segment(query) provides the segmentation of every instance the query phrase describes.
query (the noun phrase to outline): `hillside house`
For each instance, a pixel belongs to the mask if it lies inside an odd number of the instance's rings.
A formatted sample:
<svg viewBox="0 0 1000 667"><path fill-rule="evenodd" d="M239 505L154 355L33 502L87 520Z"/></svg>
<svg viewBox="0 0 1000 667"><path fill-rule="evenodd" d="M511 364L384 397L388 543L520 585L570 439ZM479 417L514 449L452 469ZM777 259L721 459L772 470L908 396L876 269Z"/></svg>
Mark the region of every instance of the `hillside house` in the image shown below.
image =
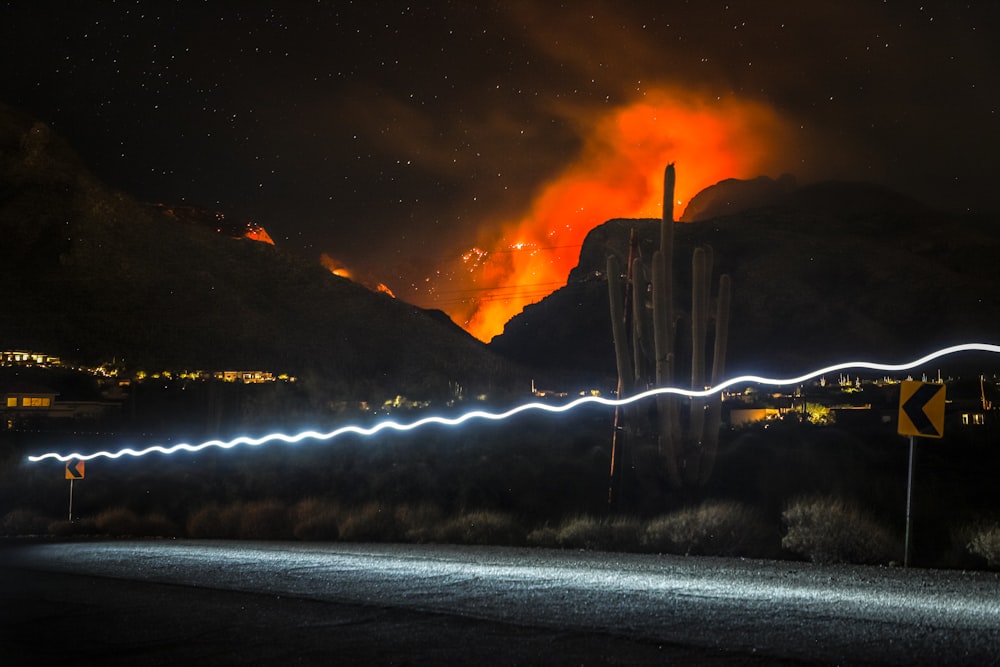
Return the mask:
<svg viewBox="0 0 1000 667"><path fill-rule="evenodd" d="M6 430L18 430L28 428L46 429L55 422L59 423L63 420L97 419L103 417L109 410L119 408L121 403L98 401L56 401L60 393L48 387L25 385L12 385L0 388L2 399L0 406L0 425Z"/></svg>

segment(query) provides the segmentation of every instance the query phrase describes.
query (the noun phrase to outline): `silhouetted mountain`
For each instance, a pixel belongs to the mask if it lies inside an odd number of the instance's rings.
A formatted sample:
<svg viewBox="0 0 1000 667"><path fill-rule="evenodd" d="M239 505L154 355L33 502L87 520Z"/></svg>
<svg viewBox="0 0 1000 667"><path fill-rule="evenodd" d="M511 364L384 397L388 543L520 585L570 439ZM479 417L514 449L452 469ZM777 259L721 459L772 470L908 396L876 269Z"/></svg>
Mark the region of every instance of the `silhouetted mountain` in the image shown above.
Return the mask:
<svg viewBox="0 0 1000 667"><path fill-rule="evenodd" d="M680 222L695 222L725 215L732 215L746 210L776 205L795 188L795 178L789 175L785 175L777 180L762 176L749 180L744 180L732 178L724 180L703 190L691 199L680 218Z"/></svg>
<svg viewBox="0 0 1000 667"><path fill-rule="evenodd" d="M258 369L304 376L352 398L404 394L412 398L446 393L453 382L471 389L503 386L513 378L512 367L455 326L410 305L369 290L268 244L224 236L207 227L180 223L161 212L108 189L92 175L71 148L43 124L0 105L0 282L4 287L0 332L0 346L36 349L82 363L122 360L132 368L205 370Z"/></svg>
<svg viewBox="0 0 1000 667"><path fill-rule="evenodd" d="M168 204L159 203L154 205L155 208L178 222L197 225L234 238L246 238L274 245L273 241L265 229L260 225L250 220L227 217L224 213L197 206Z"/></svg>
<svg viewBox="0 0 1000 667"><path fill-rule="evenodd" d="M801 372L825 364L860 358L903 361L927 353L940 345L971 341L997 342L1000 323L1000 221L985 217L966 217L933 211L882 187L863 183L823 183L798 189L776 198L771 205L691 223L676 223L675 272L677 303L683 315L689 309L691 258L694 247L705 244L713 248L715 276L728 272L734 281L728 369L733 372L776 371ZM640 256L648 260L659 244L659 220L617 220L608 221L589 233L566 286L512 319L490 347L514 360L568 372L585 371L615 376L605 269L608 253L627 257L630 231L637 230ZM677 324L682 335L689 324L686 318Z"/></svg>

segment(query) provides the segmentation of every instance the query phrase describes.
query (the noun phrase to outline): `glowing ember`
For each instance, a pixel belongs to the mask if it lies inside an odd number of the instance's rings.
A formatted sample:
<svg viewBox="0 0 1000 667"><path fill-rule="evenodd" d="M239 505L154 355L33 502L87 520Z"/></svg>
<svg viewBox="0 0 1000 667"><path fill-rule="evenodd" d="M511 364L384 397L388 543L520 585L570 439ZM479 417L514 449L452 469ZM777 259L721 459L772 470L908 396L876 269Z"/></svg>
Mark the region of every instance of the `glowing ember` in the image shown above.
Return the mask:
<svg viewBox="0 0 1000 667"><path fill-rule="evenodd" d="M275 245L274 241L263 227L255 223L250 223L246 232L243 236L248 239L273 245Z"/></svg>
<svg viewBox="0 0 1000 667"><path fill-rule="evenodd" d="M359 280L354 273L341 262L325 252L321 254L320 261L321 265L331 273L338 276L357 282L371 290L385 294L396 299L395 295L388 286L381 282L375 281Z"/></svg>
<svg viewBox="0 0 1000 667"><path fill-rule="evenodd" d="M344 278L351 279L352 275L350 271L342 263L335 259L327 253L323 252L320 258L321 265L333 274Z"/></svg>
<svg viewBox="0 0 1000 667"><path fill-rule="evenodd" d="M276 245L264 227L252 221L239 219L227 219L224 213L202 207L186 205L173 205L158 203L153 206L169 217L177 221L197 225L234 238L244 238L272 245Z"/></svg>
<svg viewBox="0 0 1000 667"><path fill-rule="evenodd" d="M726 178L749 178L780 169L788 131L773 110L759 103L734 99L706 98L678 91L660 90L646 94L642 99L586 122L587 134L577 159L552 181L542 186L524 217L483 226L488 230L479 246L501 248L490 253L474 247L462 256L463 269L473 272L473 283L480 296L472 302L441 306L455 321L484 342L501 332L505 323L525 307L564 285L570 270L576 265L583 240L591 229L612 218L661 217L662 171L669 161L677 164L675 219L689 200L701 190ZM497 243L496 229L502 230Z"/></svg>

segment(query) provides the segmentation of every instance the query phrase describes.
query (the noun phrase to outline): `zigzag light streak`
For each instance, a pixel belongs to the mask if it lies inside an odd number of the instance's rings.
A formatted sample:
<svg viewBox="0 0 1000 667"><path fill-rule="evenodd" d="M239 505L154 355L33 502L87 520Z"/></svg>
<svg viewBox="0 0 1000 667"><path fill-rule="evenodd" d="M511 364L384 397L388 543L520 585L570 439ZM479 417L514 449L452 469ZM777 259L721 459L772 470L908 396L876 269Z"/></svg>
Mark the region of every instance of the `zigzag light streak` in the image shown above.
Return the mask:
<svg viewBox="0 0 1000 667"><path fill-rule="evenodd" d="M1000 344L968 343L943 348L908 363L894 364L854 361L828 366L796 377L786 378L770 378L754 375L746 375L732 378L705 390L691 390L673 387L654 388L626 398L612 399L596 396L586 396L559 406L536 402L526 403L500 413L492 413L480 410L474 410L452 418L433 416L406 423L387 420L368 427L349 425L328 432L306 431L293 435L274 433L256 438L244 436L227 441L211 440L195 445L184 443L167 447L158 445L142 449L125 448L114 452L100 451L88 454L77 453L63 454L52 452L27 458L32 462L53 459L64 462L72 460L90 460L103 457L113 459L129 456L139 457L154 453L171 454L181 451L195 452L212 447L227 449L241 445L258 446L274 442L293 444L306 440L329 441L348 434L371 436L384 430L409 431L433 424L455 426L474 419L501 421L527 411L536 410L553 413L567 412L585 404L594 403L611 407L622 406L657 396L671 394L689 397L705 397L721 392L734 385L753 384L772 386L795 385L823 375L851 369L862 369L886 372L897 372L916 368L939 358L962 352L981 352L1000 353Z"/></svg>

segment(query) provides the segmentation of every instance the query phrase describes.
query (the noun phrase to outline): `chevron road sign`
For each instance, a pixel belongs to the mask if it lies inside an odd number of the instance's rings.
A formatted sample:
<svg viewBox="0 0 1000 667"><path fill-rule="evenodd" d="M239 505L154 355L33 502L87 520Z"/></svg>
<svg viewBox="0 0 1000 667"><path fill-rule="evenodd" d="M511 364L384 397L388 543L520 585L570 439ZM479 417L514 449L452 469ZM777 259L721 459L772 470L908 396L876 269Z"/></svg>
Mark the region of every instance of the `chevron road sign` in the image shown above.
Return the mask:
<svg viewBox="0 0 1000 667"><path fill-rule="evenodd" d="M945 407L945 385L912 381L901 382L898 422L899 435L909 435L909 456L906 501L906 520L904 538L904 567L909 567L910 561L912 506L912 494L914 471L915 443L916 437L942 438Z"/></svg>
<svg viewBox="0 0 1000 667"><path fill-rule="evenodd" d="M915 381L903 381L901 385L898 424L898 434L903 435L936 438L943 438L943 431L945 404L945 385Z"/></svg>
<svg viewBox="0 0 1000 667"><path fill-rule="evenodd" d="M85 461L80 459L72 459L66 462L65 471L65 479L72 480L79 479L83 479L85 475Z"/></svg>

